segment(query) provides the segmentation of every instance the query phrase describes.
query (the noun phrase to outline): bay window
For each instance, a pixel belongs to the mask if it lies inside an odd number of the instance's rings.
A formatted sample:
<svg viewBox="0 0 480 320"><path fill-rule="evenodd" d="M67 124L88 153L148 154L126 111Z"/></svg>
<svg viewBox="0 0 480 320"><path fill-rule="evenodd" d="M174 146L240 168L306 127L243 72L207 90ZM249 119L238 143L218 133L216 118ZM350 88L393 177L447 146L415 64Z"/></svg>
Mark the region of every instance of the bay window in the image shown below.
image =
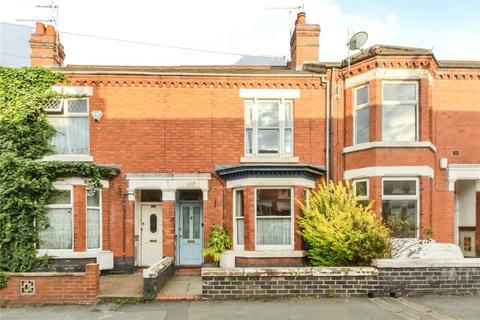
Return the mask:
<svg viewBox="0 0 480 320"><path fill-rule="evenodd" d="M288 188L275 189L271 188L260 188L256 190L256 244L258 249L293 249L293 206L292 189Z"/></svg>
<svg viewBox="0 0 480 320"><path fill-rule="evenodd" d="M84 98L74 99L54 100L49 102L45 107L50 122L54 127L56 132L52 140L52 144L57 155L89 155L89 124L88 99Z"/></svg>
<svg viewBox="0 0 480 320"><path fill-rule="evenodd" d="M382 141L416 141L418 138L418 129L418 82L403 82L383 81L383 88L382 117Z"/></svg>
<svg viewBox="0 0 480 320"><path fill-rule="evenodd" d="M365 207L368 206L369 202L369 183L368 179L363 179L361 180L357 180L353 181L352 185L353 189L353 194L357 197L358 203Z"/></svg>
<svg viewBox="0 0 480 320"><path fill-rule="evenodd" d="M254 99L245 101L245 153L252 156L273 155L287 156L292 155L293 143L293 106L292 101L283 99L277 100L264 100Z"/></svg>
<svg viewBox="0 0 480 320"><path fill-rule="evenodd" d="M234 215L235 241L235 247L238 249L242 249L244 245L244 237L245 239L244 230L244 190L234 190Z"/></svg>
<svg viewBox="0 0 480 320"><path fill-rule="evenodd" d="M92 190L87 190L87 206L86 233L87 249L101 249L101 190L98 189Z"/></svg>
<svg viewBox="0 0 480 320"><path fill-rule="evenodd" d="M354 94L354 144L366 143L369 142L369 134L370 128L369 123L370 119L369 114L370 109L369 106L369 89L368 84L355 89Z"/></svg>
<svg viewBox="0 0 480 320"><path fill-rule="evenodd" d="M59 188L55 192L50 202L46 208L46 218L48 219L49 227L39 232L39 249L46 249L73 250L73 210L72 191L71 187Z"/></svg>
<svg viewBox="0 0 480 320"><path fill-rule="evenodd" d="M413 238L417 237L418 222L419 216L418 212L419 208L419 183L417 178L383 178L382 195L382 213L383 219L386 224L393 232L393 237L400 238Z"/></svg>

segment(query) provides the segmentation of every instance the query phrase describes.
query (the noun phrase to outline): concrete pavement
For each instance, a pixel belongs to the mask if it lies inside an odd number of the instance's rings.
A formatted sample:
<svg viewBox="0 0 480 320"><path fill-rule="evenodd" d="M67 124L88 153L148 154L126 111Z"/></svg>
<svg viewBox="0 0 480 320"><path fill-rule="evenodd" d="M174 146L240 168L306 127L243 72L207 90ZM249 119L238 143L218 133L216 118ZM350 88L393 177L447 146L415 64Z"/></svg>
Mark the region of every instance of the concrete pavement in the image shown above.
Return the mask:
<svg viewBox="0 0 480 320"><path fill-rule="evenodd" d="M383 319L403 319L412 320L417 319L440 320L463 319L480 319L480 296L429 296L423 297L393 299L389 298L343 298L295 299L279 301L192 301L160 302L132 305L119 305L109 304L93 306L54 306L31 308L0 309L0 320L35 319L79 319L86 320L90 319L169 320L181 320L260 319L330 319L334 320L366 319L370 320Z"/></svg>

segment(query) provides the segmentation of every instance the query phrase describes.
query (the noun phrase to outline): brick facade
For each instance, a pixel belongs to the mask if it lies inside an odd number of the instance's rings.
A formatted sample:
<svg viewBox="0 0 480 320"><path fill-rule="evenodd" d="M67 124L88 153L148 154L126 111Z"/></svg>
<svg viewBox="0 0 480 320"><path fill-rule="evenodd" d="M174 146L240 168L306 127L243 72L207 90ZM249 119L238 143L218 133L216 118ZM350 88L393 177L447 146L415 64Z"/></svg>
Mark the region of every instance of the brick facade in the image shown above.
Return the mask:
<svg viewBox="0 0 480 320"><path fill-rule="evenodd" d="M207 242L212 224L224 224L232 235L235 227L233 189L244 189L244 251L256 251L256 227L255 188L266 186L292 188L295 199L303 201L305 190L312 187L327 175L337 182L351 175L352 179L365 178L369 181L369 199L374 201L373 209L382 216L382 182L385 177L418 179L418 217L417 236L422 237L431 229L432 238L440 242L454 242L458 240L458 229L455 223L455 181L463 179L480 179L480 147L478 140L478 106L480 102L480 64L437 61L430 50L389 46L375 46L351 57L351 64L326 65L318 62L319 25L306 24L305 15L300 14L291 40L292 64L284 67L254 66L139 67L107 66L67 66L62 69L69 79L68 88L90 88L89 103L90 112L99 110L103 115L99 122L90 117L90 154L96 164L119 166L120 171L103 190L102 213L102 249L113 252L116 270L132 271L135 265L141 265L141 224L139 207L142 190L157 189L162 190L162 240L164 256L178 256L179 238L179 192L188 188L199 189L204 180L194 178L186 183L182 175L209 175L207 185L202 187L203 231L203 245ZM240 92L253 88L271 94L268 99L295 92L293 100L293 152L290 158L275 157L245 160L245 99ZM418 129L417 140L408 143L386 144L382 142L383 96L382 82L387 80L412 81L418 85L418 99L415 124ZM354 90L359 84L369 87L369 142L354 146ZM74 186L74 251L85 251L85 186ZM54 57L47 62L38 60L38 40L49 42L51 46L57 45L55 31L40 25L32 36L32 65L51 65L53 60L61 64L62 56ZM237 167L245 171L256 166L276 169L275 175L234 177L230 180L219 174L222 167ZM305 176L305 170L293 177L284 175L295 165L303 165L317 168L316 176ZM453 168L440 169L440 160L444 157L453 165L468 165L467 169L460 168L456 177ZM304 249L301 237L295 231L291 240L294 252ZM298 203L294 202L292 210L294 216L301 214ZM326 136L326 121L331 121L331 137ZM476 243L480 243L480 235L478 231Z"/></svg>

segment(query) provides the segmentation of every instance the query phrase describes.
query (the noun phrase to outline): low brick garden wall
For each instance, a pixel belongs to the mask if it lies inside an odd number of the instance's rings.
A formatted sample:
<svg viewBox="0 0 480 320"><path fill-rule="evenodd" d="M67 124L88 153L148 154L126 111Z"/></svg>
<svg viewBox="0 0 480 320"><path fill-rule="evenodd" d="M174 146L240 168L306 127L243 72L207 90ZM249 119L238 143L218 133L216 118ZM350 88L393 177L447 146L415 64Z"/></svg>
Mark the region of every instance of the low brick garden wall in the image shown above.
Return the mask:
<svg viewBox="0 0 480 320"><path fill-rule="evenodd" d="M204 297L215 299L272 298L285 298L297 296L325 297L344 296L378 296L401 295L444 294L480 294L480 259L445 260L399 261L386 259L376 261L373 267L320 268L316 267L280 268L238 268L226 269L216 268L202 269L202 292Z"/></svg>
<svg viewBox="0 0 480 320"><path fill-rule="evenodd" d="M15 273L10 274L5 288L0 288L0 306L18 306L33 305L56 304L95 304L99 290L99 268L98 264L87 264L85 268L85 272L71 273L45 272Z"/></svg>
<svg viewBox="0 0 480 320"><path fill-rule="evenodd" d="M143 270L143 290L144 298L150 300L155 299L158 293L163 286L167 283L170 278L174 275L175 269L174 259L171 257L166 257L154 265L147 269Z"/></svg>

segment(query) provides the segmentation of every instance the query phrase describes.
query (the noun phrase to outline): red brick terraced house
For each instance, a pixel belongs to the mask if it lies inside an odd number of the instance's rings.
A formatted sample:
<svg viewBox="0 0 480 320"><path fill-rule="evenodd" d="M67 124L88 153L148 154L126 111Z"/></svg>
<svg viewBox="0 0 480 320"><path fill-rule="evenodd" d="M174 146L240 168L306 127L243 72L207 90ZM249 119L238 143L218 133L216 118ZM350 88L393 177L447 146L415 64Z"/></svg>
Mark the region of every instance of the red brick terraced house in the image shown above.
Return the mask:
<svg viewBox="0 0 480 320"><path fill-rule="evenodd" d="M52 227L43 233L39 251L55 256L60 265L72 268L91 259L99 261L102 269L130 272L137 266L147 266L171 255L178 266L200 266L204 261L201 253L213 224L224 224L233 238L236 265L292 266L304 263L304 247L294 218L301 213L296 199L302 202L322 179L351 180L356 194L361 201L374 200L374 209L393 229L396 237L415 238L430 236L438 242L458 243L466 256L475 256L480 249L477 197L480 181L480 62L438 61L430 50L381 45L374 46L350 57L350 62L319 63L319 25L306 23L305 14L299 13L291 39L291 61L288 66L217 66L143 67L76 65L62 66L64 54L53 28L39 23L30 41L33 66L48 66L66 74L71 83L54 88L64 93L83 94L84 98L65 100L46 107L46 111L58 132L53 141L56 151L49 160L89 161L119 167L119 174L104 183L101 191L88 190L83 179L71 178L56 182L60 197L48 207Z"/></svg>

